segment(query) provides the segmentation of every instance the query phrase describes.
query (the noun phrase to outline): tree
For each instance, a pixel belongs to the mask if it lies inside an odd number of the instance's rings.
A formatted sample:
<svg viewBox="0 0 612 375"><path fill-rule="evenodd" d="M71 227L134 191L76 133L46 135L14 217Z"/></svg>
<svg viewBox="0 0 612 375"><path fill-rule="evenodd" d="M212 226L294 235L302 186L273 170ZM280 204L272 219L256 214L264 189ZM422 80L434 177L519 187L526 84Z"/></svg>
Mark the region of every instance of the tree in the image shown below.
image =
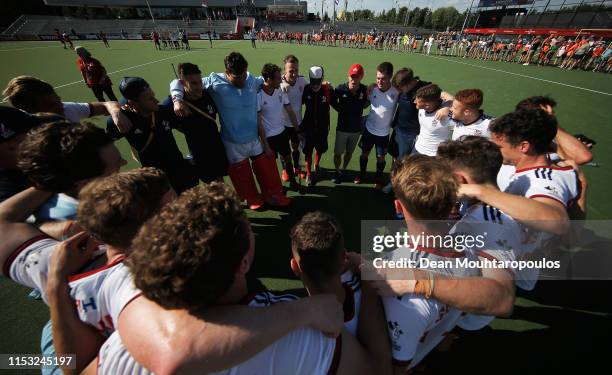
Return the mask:
<svg viewBox="0 0 612 375"><path fill-rule="evenodd" d="M329 22L330 18L329 20L329 17L327 10L324 14L324 18L323 21L325 22Z"/></svg>
<svg viewBox="0 0 612 375"><path fill-rule="evenodd" d="M406 23L405 22L405 20L408 10L408 8L404 6L400 8L398 13L397 16L397 23L402 24Z"/></svg>
<svg viewBox="0 0 612 375"><path fill-rule="evenodd" d="M436 9L431 15L432 28L436 30L445 30L448 28L454 28L457 21L460 16L458 11L453 7L445 7Z"/></svg>
<svg viewBox="0 0 612 375"><path fill-rule="evenodd" d="M398 23L397 15L398 17L398 15L395 8L393 8L387 12L386 17L386 21L390 22L391 23Z"/></svg>
<svg viewBox="0 0 612 375"><path fill-rule="evenodd" d="M432 21L432 13L429 8L426 8L424 9L425 13L422 27L428 29L429 29L433 28Z"/></svg>

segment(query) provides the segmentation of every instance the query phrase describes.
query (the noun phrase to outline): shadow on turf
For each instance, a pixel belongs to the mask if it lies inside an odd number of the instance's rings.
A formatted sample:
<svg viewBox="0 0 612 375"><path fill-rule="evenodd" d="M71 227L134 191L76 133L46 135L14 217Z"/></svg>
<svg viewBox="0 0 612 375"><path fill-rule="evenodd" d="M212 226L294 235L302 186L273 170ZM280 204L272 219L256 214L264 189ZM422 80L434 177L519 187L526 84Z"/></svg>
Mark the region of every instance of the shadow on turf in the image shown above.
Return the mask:
<svg viewBox="0 0 612 375"><path fill-rule="evenodd" d="M455 340L450 351L442 353L433 351L423 363L427 374L448 374L449 370L458 373L479 373L495 374L538 373L600 373L608 355L607 345L602 346L595 343L608 342L608 335L612 328L612 319L608 316L602 316L561 308L537 307L523 307L517 306L511 319L533 321L546 325L547 328L526 330L521 332L499 329L486 328L476 332L462 331L458 332L459 338Z"/></svg>
<svg viewBox="0 0 612 375"><path fill-rule="evenodd" d="M291 207L280 211L284 213L281 219L267 218L250 218L256 238L256 255L252 270L253 275L257 277L294 279L294 275L290 269L289 264L291 253L289 233L292 227L304 214L314 211L322 211L334 214L341 224L345 234L345 245L348 250L360 251L360 242L361 220L392 219L394 215L393 202L393 195L387 195L372 189L371 185L357 186L351 182L332 186L315 186L308 188L306 195L293 195ZM321 176L325 179L326 174L322 171Z"/></svg>

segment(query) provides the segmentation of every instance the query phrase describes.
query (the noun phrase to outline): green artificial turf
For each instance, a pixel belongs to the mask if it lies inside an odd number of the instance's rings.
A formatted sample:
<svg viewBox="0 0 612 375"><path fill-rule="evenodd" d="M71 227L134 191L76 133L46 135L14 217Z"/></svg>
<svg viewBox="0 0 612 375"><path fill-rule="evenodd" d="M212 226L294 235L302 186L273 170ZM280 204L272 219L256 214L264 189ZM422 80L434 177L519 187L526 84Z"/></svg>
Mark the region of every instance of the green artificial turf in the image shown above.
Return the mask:
<svg viewBox="0 0 612 375"><path fill-rule="evenodd" d="M376 65L384 61L391 61L396 68L409 67L424 80L435 82L450 93L466 88L481 88L485 93L484 110L490 115L499 116L512 110L518 101L531 95L550 95L558 102L557 113L560 124L571 133L583 133L598 141L594 153L597 166L586 166L585 170L589 183L587 216L591 219L609 219L612 203L607 194L612 175L612 156L605 152L612 138L612 124L608 111L612 100L612 75L578 71L569 72L554 68L415 54L259 42L256 50L252 49L249 41L216 42L212 50L206 42L192 41L193 51L156 51L150 41L110 41L111 49L96 41L78 42L74 45L83 45L104 64L114 83L115 94L119 95L116 85L123 76L141 76L149 82L160 100L168 94L168 84L174 77L170 63L190 62L198 64L204 73L223 70L223 57L231 51L240 51L248 59L250 72L258 76L264 63L271 62L282 66L282 58L289 53L299 57L302 74L306 75L309 65L322 65L325 69L325 79L336 85L345 81L349 66L356 62L362 64L366 72L364 83L374 82ZM451 352L432 356L428 365L434 371L470 369L497 372L546 369L568 370L569 363L595 367L604 361L604 348L594 344L607 338L611 331L609 282L540 282L535 291L520 295L512 319L497 319L486 329L477 333L466 333ZM360 220L393 219L392 197L373 190L370 184L358 186L348 182L338 185L331 184L336 114L332 109L332 128L329 138L330 149L322 159L323 170L320 181L303 196L290 192L293 202L291 207L282 211L248 212L257 237L256 259L251 273L272 289L294 289L302 287L290 271L289 229L304 213L315 210L327 211L337 216L343 225L346 235L347 248L358 250L360 245ZM0 46L0 88L16 75L33 75L53 84L64 101L88 102L96 99L84 84L76 65L76 54L55 42L2 42ZM0 316L0 353L34 353L38 352L39 332L49 313L42 302L27 300L28 290L4 279L0 279L0 303L3 307ZM123 140L117 143L130 169L138 165L130 156L128 144ZM359 168L356 154L348 168L354 172ZM177 133L178 144L186 151L184 139ZM375 163L371 161L368 169L372 171ZM103 125L103 118L93 120Z"/></svg>

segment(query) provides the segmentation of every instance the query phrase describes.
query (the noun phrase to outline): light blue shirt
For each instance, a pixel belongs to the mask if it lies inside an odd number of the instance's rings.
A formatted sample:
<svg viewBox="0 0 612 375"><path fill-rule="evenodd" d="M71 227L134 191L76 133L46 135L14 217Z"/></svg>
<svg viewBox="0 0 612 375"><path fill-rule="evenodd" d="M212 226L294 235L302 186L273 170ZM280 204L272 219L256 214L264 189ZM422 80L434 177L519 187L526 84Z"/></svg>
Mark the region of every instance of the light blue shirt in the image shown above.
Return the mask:
<svg viewBox="0 0 612 375"><path fill-rule="evenodd" d="M204 77L202 80L204 87L213 99L218 109L221 127L221 136L224 141L239 144L243 144L252 142L258 139L257 111L257 93L263 84L263 78L259 77L254 77L249 73L245 81L244 87L238 88L229 81L224 73L211 73L208 77ZM182 99L183 95L183 85L177 80L173 80L170 85L171 96Z"/></svg>
<svg viewBox="0 0 612 375"><path fill-rule="evenodd" d="M76 220L77 216L78 200L64 194L60 193L49 199L39 210L35 216L36 216L37 221L44 221L55 220L59 221L68 220Z"/></svg>

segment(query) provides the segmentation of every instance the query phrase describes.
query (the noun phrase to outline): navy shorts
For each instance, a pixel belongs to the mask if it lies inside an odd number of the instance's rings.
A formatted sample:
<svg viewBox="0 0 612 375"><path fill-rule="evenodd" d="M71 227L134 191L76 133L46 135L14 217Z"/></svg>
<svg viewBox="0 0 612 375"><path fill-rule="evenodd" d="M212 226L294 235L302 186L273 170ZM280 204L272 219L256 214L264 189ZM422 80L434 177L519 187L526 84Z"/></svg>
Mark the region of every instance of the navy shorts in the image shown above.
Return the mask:
<svg viewBox="0 0 612 375"><path fill-rule="evenodd" d="M366 128L362 135L360 140L359 145L364 152L370 152L374 146L376 149L376 156L386 156L389 143L389 136L378 136L371 134Z"/></svg>

